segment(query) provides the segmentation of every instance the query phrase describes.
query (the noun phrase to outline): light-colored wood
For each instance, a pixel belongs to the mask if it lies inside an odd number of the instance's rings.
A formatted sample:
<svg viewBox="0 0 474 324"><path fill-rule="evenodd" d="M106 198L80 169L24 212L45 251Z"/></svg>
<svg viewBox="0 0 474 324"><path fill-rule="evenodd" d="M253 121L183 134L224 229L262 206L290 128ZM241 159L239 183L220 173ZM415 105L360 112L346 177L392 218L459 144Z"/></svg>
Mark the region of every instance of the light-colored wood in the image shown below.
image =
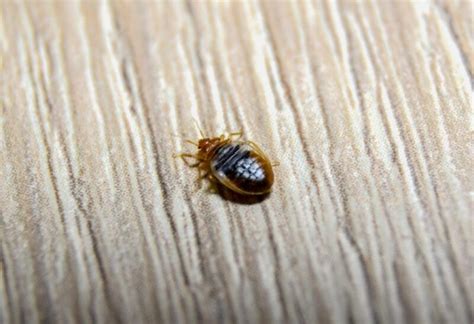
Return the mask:
<svg viewBox="0 0 474 324"><path fill-rule="evenodd" d="M474 49L472 2L447 1L443 2L222 2L27 2L1 1L0 50L2 58L0 96L0 208L2 232L0 308L1 323L154 323L473 323L473 294L472 147ZM273 195L261 203L245 204L210 193L196 182L197 172L171 156L176 152L194 148L175 135L195 139L194 117L210 135L243 128L246 138L258 142L272 159L279 161Z"/></svg>

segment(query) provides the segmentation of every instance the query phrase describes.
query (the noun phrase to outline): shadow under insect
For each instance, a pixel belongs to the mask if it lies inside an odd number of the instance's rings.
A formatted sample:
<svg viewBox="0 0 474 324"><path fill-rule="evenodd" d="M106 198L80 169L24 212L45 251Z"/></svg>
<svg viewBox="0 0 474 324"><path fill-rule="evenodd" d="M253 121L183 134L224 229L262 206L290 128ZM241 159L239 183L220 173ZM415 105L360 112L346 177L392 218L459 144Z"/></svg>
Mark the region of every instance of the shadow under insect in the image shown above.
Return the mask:
<svg viewBox="0 0 474 324"><path fill-rule="evenodd" d="M272 192L268 193L259 195L247 195L239 194L235 192L220 184L212 183L212 185L214 188L214 192L222 197L224 200L239 204L248 205L257 204L262 202L269 198Z"/></svg>

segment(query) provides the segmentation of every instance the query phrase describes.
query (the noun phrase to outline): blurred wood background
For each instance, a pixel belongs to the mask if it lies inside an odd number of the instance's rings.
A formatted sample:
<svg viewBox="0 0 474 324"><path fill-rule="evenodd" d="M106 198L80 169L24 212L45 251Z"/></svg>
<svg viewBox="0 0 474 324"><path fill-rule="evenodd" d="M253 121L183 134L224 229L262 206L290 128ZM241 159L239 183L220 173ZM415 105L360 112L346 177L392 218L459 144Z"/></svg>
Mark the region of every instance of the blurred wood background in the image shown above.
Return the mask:
<svg viewBox="0 0 474 324"><path fill-rule="evenodd" d="M0 50L2 60L0 82L0 167L1 261L0 314L2 323L452 323L472 323L474 297L472 200L473 184L473 96L474 47L472 2L449 1L435 2L321 2L140 2L12 1L1 1ZM196 182L197 173L172 157L173 152L192 149L174 135L196 139L193 116L210 135L243 127L247 138L258 142L278 162L274 192L261 203L247 204L210 193Z"/></svg>

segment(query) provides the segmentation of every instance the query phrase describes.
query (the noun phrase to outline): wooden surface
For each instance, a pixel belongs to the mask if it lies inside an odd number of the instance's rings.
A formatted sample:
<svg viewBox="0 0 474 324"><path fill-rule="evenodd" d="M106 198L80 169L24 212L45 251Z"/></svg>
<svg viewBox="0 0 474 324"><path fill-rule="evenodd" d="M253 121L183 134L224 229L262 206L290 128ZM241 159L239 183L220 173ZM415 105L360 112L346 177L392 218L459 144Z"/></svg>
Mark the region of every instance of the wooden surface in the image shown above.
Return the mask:
<svg viewBox="0 0 474 324"><path fill-rule="evenodd" d="M1 1L0 50L3 59L0 86L0 204L2 233L0 314L2 323L196 323L473 323L473 312L472 123L474 52L472 2L273 2L171 3L25 2ZM210 135L243 127L247 138L258 142L273 159L280 161L273 194L261 203L247 204L210 193L196 182L197 173L172 157L173 152L193 149L174 135L196 138L193 116Z"/></svg>

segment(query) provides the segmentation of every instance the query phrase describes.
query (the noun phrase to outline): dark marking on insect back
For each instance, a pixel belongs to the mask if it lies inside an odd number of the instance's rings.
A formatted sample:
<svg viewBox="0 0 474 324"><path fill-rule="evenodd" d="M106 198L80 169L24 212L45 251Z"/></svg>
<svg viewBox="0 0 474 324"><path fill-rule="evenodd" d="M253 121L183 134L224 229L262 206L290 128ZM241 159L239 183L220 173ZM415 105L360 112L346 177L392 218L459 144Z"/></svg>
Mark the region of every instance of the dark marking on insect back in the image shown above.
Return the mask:
<svg viewBox="0 0 474 324"><path fill-rule="evenodd" d="M247 145L232 144L228 144L219 148L212 160L211 164L215 172L222 175L242 190L249 192L262 192L268 189L271 185L261 157L251 150Z"/></svg>
<svg viewBox="0 0 474 324"><path fill-rule="evenodd" d="M218 171L223 171L222 169L226 167L229 163L227 162L234 157L234 155L238 154L240 146L238 145L232 145L228 144L230 145L225 145L221 147L216 151L216 155L214 156L215 170Z"/></svg>

